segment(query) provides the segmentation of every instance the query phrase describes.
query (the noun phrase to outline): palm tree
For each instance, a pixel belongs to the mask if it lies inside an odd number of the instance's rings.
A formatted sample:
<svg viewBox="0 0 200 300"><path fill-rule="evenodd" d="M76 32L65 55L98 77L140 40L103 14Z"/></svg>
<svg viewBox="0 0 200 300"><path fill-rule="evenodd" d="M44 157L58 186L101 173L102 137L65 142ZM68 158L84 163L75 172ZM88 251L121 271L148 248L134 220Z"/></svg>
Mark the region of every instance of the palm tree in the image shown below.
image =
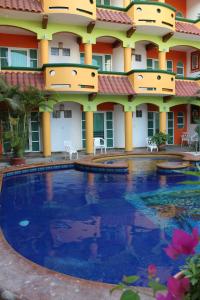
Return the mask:
<svg viewBox="0 0 200 300"><path fill-rule="evenodd" d="M2 102L6 105L7 113L8 131L5 132L3 136L5 141L9 141L14 157L23 157L27 143L29 134L29 123L31 112L40 107L48 106L47 101L45 93L32 86L28 87L24 90L22 90L17 86L11 86L6 83L1 77L0 79L0 103Z"/></svg>

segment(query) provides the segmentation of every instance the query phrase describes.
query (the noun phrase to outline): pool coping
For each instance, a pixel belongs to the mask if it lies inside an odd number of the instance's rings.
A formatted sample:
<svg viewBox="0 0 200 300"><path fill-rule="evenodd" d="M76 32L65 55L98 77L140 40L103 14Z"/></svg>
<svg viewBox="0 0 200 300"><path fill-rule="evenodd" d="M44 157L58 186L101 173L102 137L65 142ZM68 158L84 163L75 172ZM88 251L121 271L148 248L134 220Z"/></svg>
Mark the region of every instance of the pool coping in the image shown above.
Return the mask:
<svg viewBox="0 0 200 300"><path fill-rule="evenodd" d="M71 299L76 300L92 300L96 299L101 300L115 300L120 298L120 292L117 292L110 296L110 290L114 285L81 279L59 273L38 265L30 261L18 253L7 243L1 230L0 231L0 247L1 251L0 260L0 266L1 270L0 275L0 296L3 299L43 300L67 300ZM127 164L116 163L111 166L103 164L102 161L108 159L138 156L176 156L180 157L184 160L191 161L192 158L183 153L171 152L148 153L144 152L132 153L110 153L106 155L90 156L84 159L77 161L61 161L45 163L41 163L12 167L8 167L0 170L0 191L1 191L4 175L9 173L16 172L23 170L34 170L39 171L39 168L44 168L43 172L46 171L45 167L67 166L70 168L78 164L79 165L89 167L91 171L93 166L95 171L97 167L102 170L107 169L124 169L128 170ZM143 298L140 299L149 300L154 299L151 291L147 288L137 288ZM192 161L200 161L200 157L196 159ZM11 298L7 298L9 294Z"/></svg>

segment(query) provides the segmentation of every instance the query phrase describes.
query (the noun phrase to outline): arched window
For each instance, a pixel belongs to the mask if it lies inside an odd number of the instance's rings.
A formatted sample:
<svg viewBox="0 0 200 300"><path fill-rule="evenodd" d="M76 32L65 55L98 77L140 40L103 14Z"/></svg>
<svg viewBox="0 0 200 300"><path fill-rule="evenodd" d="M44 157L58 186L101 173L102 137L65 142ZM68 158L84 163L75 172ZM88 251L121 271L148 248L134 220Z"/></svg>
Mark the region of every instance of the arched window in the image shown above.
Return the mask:
<svg viewBox="0 0 200 300"><path fill-rule="evenodd" d="M179 61L177 64L177 76L184 77L184 65L182 61Z"/></svg>

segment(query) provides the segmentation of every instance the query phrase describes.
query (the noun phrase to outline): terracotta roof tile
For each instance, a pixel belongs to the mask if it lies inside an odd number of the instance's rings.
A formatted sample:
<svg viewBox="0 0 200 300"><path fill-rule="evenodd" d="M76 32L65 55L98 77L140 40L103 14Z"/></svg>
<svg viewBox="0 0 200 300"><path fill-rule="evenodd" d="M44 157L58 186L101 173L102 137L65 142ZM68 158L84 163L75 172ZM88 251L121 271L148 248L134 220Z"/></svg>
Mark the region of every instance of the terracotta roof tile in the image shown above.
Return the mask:
<svg viewBox="0 0 200 300"><path fill-rule="evenodd" d="M193 24L184 22L176 22L176 30L177 32L189 34L200 35L200 29L196 28L198 27Z"/></svg>
<svg viewBox="0 0 200 300"><path fill-rule="evenodd" d="M130 95L135 94L135 91L134 91L130 82L127 76L113 76L99 75L99 92L100 94L119 95Z"/></svg>
<svg viewBox="0 0 200 300"><path fill-rule="evenodd" d="M15 86L20 86L22 90L23 89L30 86L33 86L39 89L39 90L43 90L44 88L44 80L43 73L38 73L14 72L0 72L0 76L10 85Z"/></svg>
<svg viewBox="0 0 200 300"><path fill-rule="evenodd" d="M193 97L197 96L197 93L200 89L200 87L197 82L193 81L177 80L176 81L176 96L183 97Z"/></svg>
<svg viewBox="0 0 200 300"><path fill-rule="evenodd" d="M0 0L0 8L14 10L24 11L38 13L42 12L42 7L41 3L37 0Z"/></svg>
<svg viewBox="0 0 200 300"><path fill-rule="evenodd" d="M105 9L97 9L97 20L102 21L113 23L117 23L122 24L132 25L132 21L126 13L121 11L117 11Z"/></svg>

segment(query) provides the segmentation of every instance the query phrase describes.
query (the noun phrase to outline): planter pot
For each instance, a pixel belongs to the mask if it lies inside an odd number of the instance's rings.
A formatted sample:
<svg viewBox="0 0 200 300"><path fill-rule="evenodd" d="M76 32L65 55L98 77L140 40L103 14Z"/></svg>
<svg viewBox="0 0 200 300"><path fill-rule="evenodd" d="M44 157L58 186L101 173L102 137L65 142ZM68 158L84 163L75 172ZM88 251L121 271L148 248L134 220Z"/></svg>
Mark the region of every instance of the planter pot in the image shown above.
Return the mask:
<svg viewBox="0 0 200 300"><path fill-rule="evenodd" d="M10 164L13 165L21 165L25 164L26 161L25 158L19 158L15 157L17 158L14 157L10 159Z"/></svg>
<svg viewBox="0 0 200 300"><path fill-rule="evenodd" d="M165 150L166 144L160 144L162 145L158 145L158 150L161 151Z"/></svg>

